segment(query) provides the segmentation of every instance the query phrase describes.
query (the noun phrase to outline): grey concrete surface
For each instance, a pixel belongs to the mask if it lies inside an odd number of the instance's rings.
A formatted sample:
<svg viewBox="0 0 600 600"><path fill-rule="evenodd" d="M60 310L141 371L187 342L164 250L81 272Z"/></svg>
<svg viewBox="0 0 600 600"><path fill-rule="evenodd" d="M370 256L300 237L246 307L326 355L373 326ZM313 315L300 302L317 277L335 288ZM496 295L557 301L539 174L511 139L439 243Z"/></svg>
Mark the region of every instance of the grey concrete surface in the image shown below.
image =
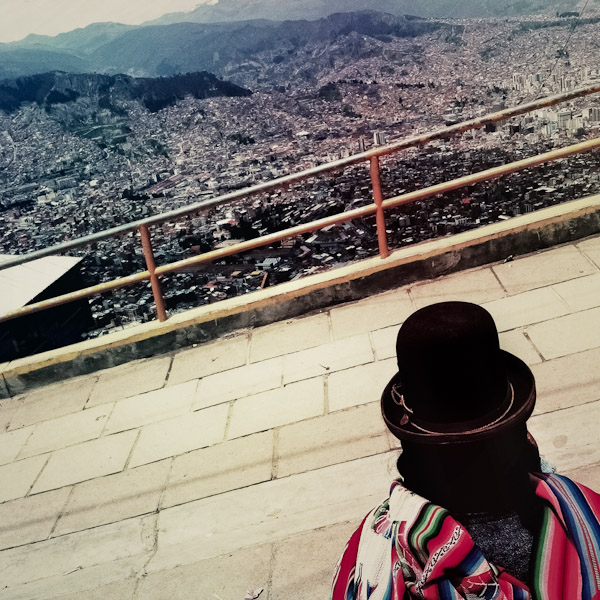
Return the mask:
<svg viewBox="0 0 600 600"><path fill-rule="evenodd" d="M525 257L403 287L313 315L253 329L193 348L50 385L0 403L0 600L114 599L119 600L242 600L248 589L264 588L259 600L326 599L331 575L348 536L370 508L386 497L395 473L398 442L385 431L377 406L383 386L395 372L394 347L398 326L411 311L432 302L454 298L484 303L498 321L502 346L530 363L537 379L538 403L529 426L543 453L560 470L593 487L600 488L600 236Z"/></svg>

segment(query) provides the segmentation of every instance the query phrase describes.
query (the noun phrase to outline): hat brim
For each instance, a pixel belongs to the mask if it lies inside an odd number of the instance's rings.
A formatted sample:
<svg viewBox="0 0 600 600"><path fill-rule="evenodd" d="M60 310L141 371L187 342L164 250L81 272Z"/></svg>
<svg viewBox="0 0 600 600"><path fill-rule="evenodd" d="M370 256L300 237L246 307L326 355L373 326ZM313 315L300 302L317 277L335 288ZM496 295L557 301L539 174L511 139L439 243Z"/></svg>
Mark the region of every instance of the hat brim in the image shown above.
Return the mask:
<svg viewBox="0 0 600 600"><path fill-rule="evenodd" d="M435 433L427 433L418 429L409 417L403 407L395 402L392 396L392 388L399 383L399 373L393 376L382 393L381 404L382 415L387 427L394 436L401 440L409 440L426 444L438 444L464 442L491 437L525 422L533 412L536 397L535 380L533 375L527 364L517 357L505 351L500 350L508 380L514 390L514 399L508 410L497 423L492 416L489 425L484 425L474 430L469 430L467 426L463 431L457 431L457 423L453 423L445 430L444 424L440 424Z"/></svg>

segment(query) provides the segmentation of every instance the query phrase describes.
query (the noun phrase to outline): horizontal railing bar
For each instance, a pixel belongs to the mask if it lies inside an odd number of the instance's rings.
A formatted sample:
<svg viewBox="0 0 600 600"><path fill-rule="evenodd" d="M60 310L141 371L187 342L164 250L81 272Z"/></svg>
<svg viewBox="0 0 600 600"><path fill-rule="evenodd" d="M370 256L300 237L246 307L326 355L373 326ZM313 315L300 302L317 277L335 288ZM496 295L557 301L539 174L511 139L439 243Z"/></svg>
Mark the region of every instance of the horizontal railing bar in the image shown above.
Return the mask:
<svg viewBox="0 0 600 600"><path fill-rule="evenodd" d="M392 154L401 150L426 144L436 140L454 136L472 129L478 129L490 124L587 95L600 92L600 83L537 100L515 107L489 114L428 133L406 138L390 144L282 177L210 199L157 215L125 224L13 258L0 264L0 270L5 269L48 256L61 253L136 230L143 225L152 225L174 220L219 205L228 203L264 192L281 188L293 183L370 160L373 156L382 156Z"/></svg>
<svg viewBox="0 0 600 600"><path fill-rule="evenodd" d="M404 194L383 201L382 208L387 209L430 197L485 181L494 179L548 162L562 159L572 155L590 151L600 147L600 137L590 140L493 168ZM236 254L248 251L292 237L358 218L374 215L377 208L374 203L362 207L297 226L228 247L223 249L215 250L193 257L158 267L155 271L156 275L164 275L192 266L210 262ZM5 321L80 299L150 279L150 271L144 271L139 273L20 308L0 316L0 322Z"/></svg>
<svg viewBox="0 0 600 600"><path fill-rule="evenodd" d="M31 314L47 309L56 307L74 301L86 298L141 282L146 280L150 280L150 275L149 271L143 271L135 274L92 286L32 304L23 307L6 313L0 316L0 323Z"/></svg>
<svg viewBox="0 0 600 600"><path fill-rule="evenodd" d="M394 153L400 150L429 143L429 142L460 134L473 129L479 129L487 125L499 122L537 110L548 107L580 97L600 92L600 82L572 91L547 97L493 113L491 113L450 126L436 130L428 134L422 134L394 142L382 147L367 151L355 157L364 156L365 161L373 156L382 156Z"/></svg>
<svg viewBox="0 0 600 600"><path fill-rule="evenodd" d="M587 141L510 163L458 178L453 180L384 200L383 205L384 209L388 209L447 192L466 187L485 181L491 180L523 170L532 167L596 149L600 147L600 137Z"/></svg>
<svg viewBox="0 0 600 600"><path fill-rule="evenodd" d="M183 269L187 267L212 261L236 254L248 251L277 242L287 238L307 233L354 219L368 216L376 213L376 204L370 204L359 208L344 212L290 228L281 231L233 245L222 249L210 251L200 255L165 265L156 268L156 275L162 275Z"/></svg>
<svg viewBox="0 0 600 600"><path fill-rule="evenodd" d="M395 197L383 201L382 206L386 209L433 196L488 180L493 179L537 165L567 157L571 155L588 151L600 147L600 138L574 145L476 173ZM221 249L212 251L193 257L165 265L156 268L156 275L162 275L195 265L201 264L278 242L286 238L307 233L346 221L371 215L376 213L376 204L370 204L363 207L314 221Z"/></svg>

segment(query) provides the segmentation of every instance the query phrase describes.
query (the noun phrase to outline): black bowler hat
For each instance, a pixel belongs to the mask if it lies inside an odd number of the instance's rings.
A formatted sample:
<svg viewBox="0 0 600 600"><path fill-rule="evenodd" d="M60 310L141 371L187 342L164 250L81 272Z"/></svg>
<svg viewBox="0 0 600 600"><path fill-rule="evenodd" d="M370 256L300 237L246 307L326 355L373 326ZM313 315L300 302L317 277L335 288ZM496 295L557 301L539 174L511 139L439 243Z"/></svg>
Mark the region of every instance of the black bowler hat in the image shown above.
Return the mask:
<svg viewBox="0 0 600 600"><path fill-rule="evenodd" d="M425 307L412 314L401 327L398 334L396 348L399 371L386 386L381 399L382 414L388 428L398 439L426 443L445 443L474 440L491 436L524 423L533 411L536 396L534 376L528 366L516 356L500 349L497 330L491 315L483 308L474 304L462 302L444 302Z"/></svg>

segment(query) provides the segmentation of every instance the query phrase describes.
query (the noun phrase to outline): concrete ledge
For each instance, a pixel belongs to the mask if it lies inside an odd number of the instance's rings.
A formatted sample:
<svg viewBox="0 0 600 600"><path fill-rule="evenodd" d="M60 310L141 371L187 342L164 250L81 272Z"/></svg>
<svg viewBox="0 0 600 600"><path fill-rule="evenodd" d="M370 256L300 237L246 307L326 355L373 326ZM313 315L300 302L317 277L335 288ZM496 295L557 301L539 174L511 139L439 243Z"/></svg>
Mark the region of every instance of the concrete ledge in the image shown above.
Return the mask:
<svg viewBox="0 0 600 600"><path fill-rule="evenodd" d="M453 236L422 243L395 251L387 259L373 258L267 289L174 315L164 323L152 322L130 328L95 339L0 365L0 398L17 395L31 388L104 369L137 359L146 358L212 340L234 331L287 319L419 281L503 260L510 255L518 256L600 233L600 194L556 206Z"/></svg>

